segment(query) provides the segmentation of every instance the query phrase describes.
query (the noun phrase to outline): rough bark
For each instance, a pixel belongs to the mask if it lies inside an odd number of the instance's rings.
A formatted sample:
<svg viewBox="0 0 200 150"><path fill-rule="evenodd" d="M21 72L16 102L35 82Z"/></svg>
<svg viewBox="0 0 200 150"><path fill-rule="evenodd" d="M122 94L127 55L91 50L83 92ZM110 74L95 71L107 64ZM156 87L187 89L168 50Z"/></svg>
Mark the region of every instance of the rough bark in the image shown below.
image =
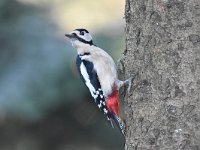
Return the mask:
<svg viewBox="0 0 200 150"><path fill-rule="evenodd" d="M125 150L144 150L148 149L159 150L200 150L200 0L126 0L125 16L126 22L126 43L125 56L123 60L125 71L125 76L128 77L138 72L130 94L125 97L124 103L126 131L126 141Z"/></svg>

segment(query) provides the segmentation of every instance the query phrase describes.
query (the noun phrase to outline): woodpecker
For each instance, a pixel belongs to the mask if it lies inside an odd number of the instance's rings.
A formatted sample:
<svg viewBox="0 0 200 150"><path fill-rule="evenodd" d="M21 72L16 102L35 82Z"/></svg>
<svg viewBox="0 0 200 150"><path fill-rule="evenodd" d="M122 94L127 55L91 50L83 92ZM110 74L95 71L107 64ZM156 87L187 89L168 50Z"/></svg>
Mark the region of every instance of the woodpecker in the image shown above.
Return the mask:
<svg viewBox="0 0 200 150"><path fill-rule="evenodd" d="M128 91L130 90L132 77L124 81L119 80L118 77L115 63L111 56L107 52L100 48L96 46L93 42L92 37L86 29L76 29L71 32L64 35L68 38L72 45L77 51L76 65L81 78L89 90L95 102L98 107L106 116L109 122L111 123L112 127L114 127L112 121L114 121L124 135L124 124L122 120L119 115L119 88L125 85L128 85Z"/></svg>

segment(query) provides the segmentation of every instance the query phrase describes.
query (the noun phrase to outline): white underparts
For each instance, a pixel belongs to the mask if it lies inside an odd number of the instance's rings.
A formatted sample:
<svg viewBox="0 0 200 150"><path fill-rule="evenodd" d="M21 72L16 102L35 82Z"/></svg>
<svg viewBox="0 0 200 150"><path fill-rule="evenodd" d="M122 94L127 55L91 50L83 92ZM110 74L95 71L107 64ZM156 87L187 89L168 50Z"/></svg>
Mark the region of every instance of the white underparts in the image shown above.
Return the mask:
<svg viewBox="0 0 200 150"><path fill-rule="evenodd" d="M108 53L107 53L103 50L95 46L90 46L87 44L80 44L78 48L77 49L78 55L86 53L84 52L89 52L90 54L91 55L87 55L81 56L81 60L92 62L94 66L94 70L96 71L101 87L102 90L105 98L111 94L112 93L112 89L117 78L117 73L115 64L113 60L109 55Z"/></svg>

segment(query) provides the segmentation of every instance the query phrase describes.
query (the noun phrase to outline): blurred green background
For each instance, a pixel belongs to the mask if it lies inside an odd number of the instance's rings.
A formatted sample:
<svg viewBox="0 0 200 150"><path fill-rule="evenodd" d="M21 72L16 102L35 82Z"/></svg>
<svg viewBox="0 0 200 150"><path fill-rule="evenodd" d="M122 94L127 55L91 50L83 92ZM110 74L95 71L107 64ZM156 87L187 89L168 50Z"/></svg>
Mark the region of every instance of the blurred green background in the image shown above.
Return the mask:
<svg viewBox="0 0 200 150"><path fill-rule="evenodd" d="M95 105L87 89L78 77L75 64L76 52L67 41L64 34L69 32L76 28L85 28L89 30L93 37L95 44L104 49L117 61L121 56L124 48L124 22L123 18L125 5L123 0L104 0L98 1L84 0L2 0L0 2L0 150L119 150L123 149L124 142L121 134L117 128L113 129L102 114Z"/></svg>

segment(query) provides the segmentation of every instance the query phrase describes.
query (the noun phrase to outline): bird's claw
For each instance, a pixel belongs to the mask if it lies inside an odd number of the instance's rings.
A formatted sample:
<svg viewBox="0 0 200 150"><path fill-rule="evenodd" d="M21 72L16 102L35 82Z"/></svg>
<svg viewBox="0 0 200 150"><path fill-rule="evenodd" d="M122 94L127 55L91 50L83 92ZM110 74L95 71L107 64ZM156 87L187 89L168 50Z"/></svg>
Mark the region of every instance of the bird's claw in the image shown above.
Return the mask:
<svg viewBox="0 0 200 150"><path fill-rule="evenodd" d="M128 85L127 90L128 94L130 94L130 91L132 86L132 82L134 78L132 77L128 78L130 79L125 80L127 87Z"/></svg>

